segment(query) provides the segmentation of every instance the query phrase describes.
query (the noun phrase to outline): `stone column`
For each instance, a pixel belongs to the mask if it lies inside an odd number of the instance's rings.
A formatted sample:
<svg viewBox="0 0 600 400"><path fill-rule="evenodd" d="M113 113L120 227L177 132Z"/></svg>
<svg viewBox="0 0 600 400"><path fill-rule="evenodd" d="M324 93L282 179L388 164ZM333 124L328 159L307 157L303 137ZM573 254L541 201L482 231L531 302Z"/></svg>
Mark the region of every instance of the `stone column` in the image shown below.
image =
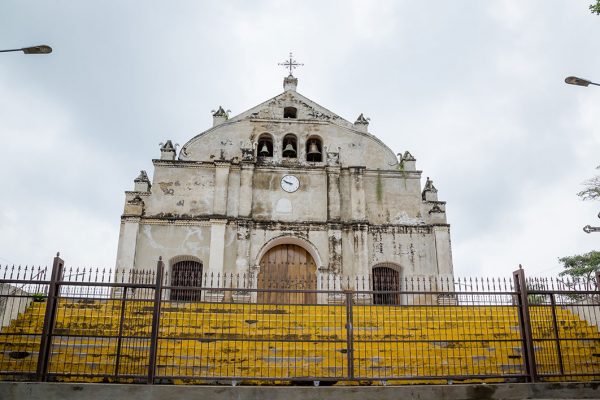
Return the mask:
<svg viewBox="0 0 600 400"><path fill-rule="evenodd" d="M366 209L364 188L364 184L363 180L365 168L364 166L356 166L354 167L349 167L350 175L351 218L354 221L364 221L366 218Z"/></svg>
<svg viewBox="0 0 600 400"><path fill-rule="evenodd" d="M240 180L239 203L239 217L250 217L252 210L252 188L254 167L254 163L248 163L242 162L240 165Z"/></svg>
<svg viewBox="0 0 600 400"><path fill-rule="evenodd" d="M219 216L225 216L227 211L228 182L229 179L230 163L221 161L215 161L215 174L214 191L213 210L213 214Z"/></svg>

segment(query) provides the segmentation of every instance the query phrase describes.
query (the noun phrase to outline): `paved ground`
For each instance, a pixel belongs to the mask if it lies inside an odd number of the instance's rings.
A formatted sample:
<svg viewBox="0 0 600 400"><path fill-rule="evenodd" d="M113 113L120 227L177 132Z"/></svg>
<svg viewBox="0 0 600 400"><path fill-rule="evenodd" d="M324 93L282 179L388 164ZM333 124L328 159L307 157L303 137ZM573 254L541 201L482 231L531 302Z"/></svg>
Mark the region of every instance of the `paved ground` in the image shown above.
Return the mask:
<svg viewBox="0 0 600 400"><path fill-rule="evenodd" d="M320 387L218 386L183 386L161 385L38 383L24 383L2 382L0 386L0 400L7 400L149 400L201 399L212 400L349 400L398 400L402 399L437 400L479 400L564 399L600 399L600 382L590 383L497 384L481 385L441 385L366 387Z"/></svg>

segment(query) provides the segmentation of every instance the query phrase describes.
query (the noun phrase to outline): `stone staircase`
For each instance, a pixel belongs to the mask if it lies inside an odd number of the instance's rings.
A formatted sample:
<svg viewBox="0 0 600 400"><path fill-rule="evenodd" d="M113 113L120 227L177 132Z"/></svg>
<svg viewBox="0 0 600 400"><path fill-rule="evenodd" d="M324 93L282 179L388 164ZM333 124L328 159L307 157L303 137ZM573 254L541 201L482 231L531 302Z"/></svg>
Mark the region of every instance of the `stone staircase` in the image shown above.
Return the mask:
<svg viewBox="0 0 600 400"><path fill-rule="evenodd" d="M173 383L206 383L231 379L241 382L266 377L273 382L286 382L290 379L343 381L349 374L347 318L345 306L336 305L319 306L164 302L162 306L155 373L157 381ZM375 383L445 383L449 380L470 382L485 380L491 382L513 381L524 374L518 317L513 306L381 306L355 305L353 309L353 370L356 381ZM53 379L61 381L142 381L148 374L153 304L145 300L129 301L124 305L118 300L86 300L60 299L49 366ZM597 374L593 376L547 377L548 380L590 380L600 378L600 334L598 330L565 309L556 308L556 316L560 340L556 341L550 307L534 306L530 308L538 372L542 375L561 373L557 349L560 344L564 374ZM46 302L34 302L0 333L0 379L18 379L17 373L35 373Z"/></svg>

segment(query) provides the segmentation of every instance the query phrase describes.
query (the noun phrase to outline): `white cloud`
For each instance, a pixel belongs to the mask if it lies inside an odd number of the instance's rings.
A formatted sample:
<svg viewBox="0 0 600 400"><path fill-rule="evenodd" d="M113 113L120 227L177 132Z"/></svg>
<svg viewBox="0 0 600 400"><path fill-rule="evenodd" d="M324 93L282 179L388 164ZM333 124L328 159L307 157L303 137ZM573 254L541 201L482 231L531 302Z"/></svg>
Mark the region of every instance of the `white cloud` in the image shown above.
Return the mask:
<svg viewBox="0 0 600 400"><path fill-rule="evenodd" d="M113 266L123 195L140 169L152 171L151 158L158 156L158 143L170 138L181 144L210 126L210 110L221 104L236 114L280 92L284 71L278 65L291 51L305 66L297 72L300 92L352 121L361 111L372 118L370 129L397 151L409 149L418 159L418 167L435 180L441 199L447 200L457 275L509 273L521 262L530 272L556 272L556 258L595 248L598 236L583 234L581 226L595 223L599 204L580 202L575 195L581 182L596 172L600 143L600 115L597 111L600 89L566 86L562 81L566 75L577 74L600 80L600 53L592 51L600 34L599 18L589 14L586 5L553 0L475 2L317 1L272 1L151 3L142 9L133 1L105 2L100 6L62 1L33 6L9 0L0 16L0 36L6 45L16 46L47 42L56 50L49 56L2 55L0 67L0 138L3 145L0 175L4 190L0 202L0 262L49 263L55 251L61 250L68 263Z"/></svg>

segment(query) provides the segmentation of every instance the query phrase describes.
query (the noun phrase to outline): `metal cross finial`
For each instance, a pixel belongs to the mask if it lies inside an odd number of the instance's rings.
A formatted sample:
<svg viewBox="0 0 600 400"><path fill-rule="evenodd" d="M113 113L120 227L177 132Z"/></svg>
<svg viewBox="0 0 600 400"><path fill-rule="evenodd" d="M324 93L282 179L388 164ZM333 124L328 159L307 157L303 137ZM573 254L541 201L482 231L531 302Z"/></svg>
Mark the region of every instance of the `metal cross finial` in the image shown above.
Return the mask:
<svg viewBox="0 0 600 400"><path fill-rule="evenodd" d="M297 68L297 66L301 66L305 65L303 63L299 63L295 60L293 58L292 52L290 52L289 56L289 60L287 60L283 63L278 63L278 65L283 66L287 69L289 69L289 73L291 77L292 74L292 70Z"/></svg>

